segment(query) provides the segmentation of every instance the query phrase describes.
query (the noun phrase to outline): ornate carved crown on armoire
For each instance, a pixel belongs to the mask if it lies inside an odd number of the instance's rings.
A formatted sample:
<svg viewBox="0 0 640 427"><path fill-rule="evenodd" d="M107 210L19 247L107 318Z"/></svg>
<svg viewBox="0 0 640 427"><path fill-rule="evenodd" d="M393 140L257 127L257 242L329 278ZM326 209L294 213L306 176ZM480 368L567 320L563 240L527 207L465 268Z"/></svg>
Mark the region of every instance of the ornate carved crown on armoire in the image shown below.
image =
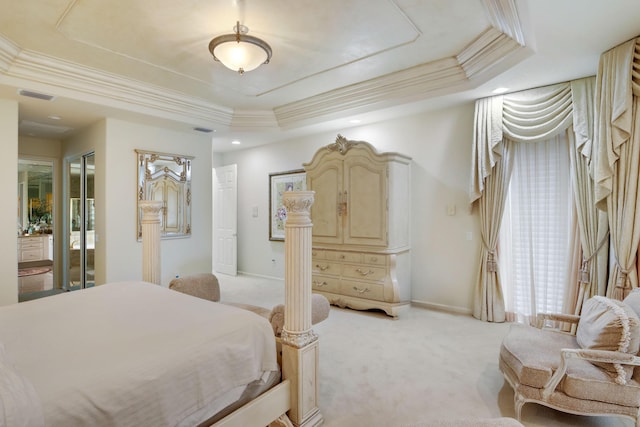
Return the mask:
<svg viewBox="0 0 640 427"><path fill-rule="evenodd" d="M311 162L304 164L308 190L315 190L315 202L311 209L312 228L312 290L327 297L333 305L361 310L379 309L394 317L398 316L399 309L410 302L410 199L411 185L410 157L396 153L378 153L372 145L363 141L351 141L338 134L336 142L320 149L316 152Z"/></svg>

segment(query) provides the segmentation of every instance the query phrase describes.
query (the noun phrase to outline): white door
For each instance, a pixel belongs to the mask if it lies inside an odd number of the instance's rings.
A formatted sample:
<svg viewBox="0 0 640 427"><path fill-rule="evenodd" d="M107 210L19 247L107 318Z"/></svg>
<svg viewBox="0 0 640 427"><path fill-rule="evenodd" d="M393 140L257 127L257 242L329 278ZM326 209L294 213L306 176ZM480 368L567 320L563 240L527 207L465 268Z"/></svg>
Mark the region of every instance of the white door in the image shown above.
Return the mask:
<svg viewBox="0 0 640 427"><path fill-rule="evenodd" d="M237 165L234 164L213 169L213 210L214 214L213 219L213 257L214 270L219 273L233 275L237 275Z"/></svg>

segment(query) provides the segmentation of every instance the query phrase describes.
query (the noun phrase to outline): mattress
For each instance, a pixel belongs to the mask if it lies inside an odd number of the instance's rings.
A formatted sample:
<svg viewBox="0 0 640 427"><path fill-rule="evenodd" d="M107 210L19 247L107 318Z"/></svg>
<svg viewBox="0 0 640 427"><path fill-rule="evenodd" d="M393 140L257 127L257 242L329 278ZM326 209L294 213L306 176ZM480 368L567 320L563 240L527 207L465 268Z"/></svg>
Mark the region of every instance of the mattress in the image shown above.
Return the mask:
<svg viewBox="0 0 640 427"><path fill-rule="evenodd" d="M273 382L274 372L278 370L273 332L268 320L249 311L200 299L145 282L118 282L0 308L0 416L0 422L10 426L29 425L63 426L82 425L109 426L158 426L195 425L232 404L245 393L248 384L257 385Z"/></svg>

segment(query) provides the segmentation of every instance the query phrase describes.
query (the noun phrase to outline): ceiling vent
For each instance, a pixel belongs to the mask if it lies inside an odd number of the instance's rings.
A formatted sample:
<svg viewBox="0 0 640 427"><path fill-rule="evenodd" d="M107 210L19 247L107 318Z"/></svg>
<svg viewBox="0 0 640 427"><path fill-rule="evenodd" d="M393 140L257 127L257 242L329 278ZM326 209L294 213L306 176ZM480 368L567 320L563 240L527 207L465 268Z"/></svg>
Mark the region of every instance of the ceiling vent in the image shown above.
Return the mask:
<svg viewBox="0 0 640 427"><path fill-rule="evenodd" d="M206 128L202 127L194 127L196 128L192 128L196 131L206 133L210 133L214 131L211 129Z"/></svg>
<svg viewBox="0 0 640 427"><path fill-rule="evenodd" d="M19 89L17 93L23 96L37 99L49 101L53 101L55 98L55 96L40 93L32 91L21 89Z"/></svg>
<svg viewBox="0 0 640 427"><path fill-rule="evenodd" d="M35 122L26 120L20 121L19 130L22 133L29 135L61 135L73 129L73 128L67 126L55 125L48 124Z"/></svg>

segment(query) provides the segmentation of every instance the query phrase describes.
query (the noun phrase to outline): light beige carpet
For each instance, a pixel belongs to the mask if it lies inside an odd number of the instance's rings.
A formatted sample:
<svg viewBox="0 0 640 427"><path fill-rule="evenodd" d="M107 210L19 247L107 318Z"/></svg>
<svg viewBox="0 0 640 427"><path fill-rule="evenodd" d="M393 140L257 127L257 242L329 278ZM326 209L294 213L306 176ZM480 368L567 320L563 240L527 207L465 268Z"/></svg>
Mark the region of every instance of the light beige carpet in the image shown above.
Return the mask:
<svg viewBox="0 0 640 427"><path fill-rule="evenodd" d="M500 343L509 325L482 322L468 316L411 307L396 321L378 312L363 312L333 307L328 319L313 327L320 338L320 357L319 394L320 408L327 427L347 427L404 426L423 423L436 424L458 419L482 419L514 416L513 392L498 370L498 352ZM240 275L236 277L219 275L222 301L234 301L271 307L284 301L284 285L282 281ZM630 420L614 417L587 417L565 414L528 402L523 409L522 423L528 427L584 426L589 427L630 427L634 425Z"/></svg>

